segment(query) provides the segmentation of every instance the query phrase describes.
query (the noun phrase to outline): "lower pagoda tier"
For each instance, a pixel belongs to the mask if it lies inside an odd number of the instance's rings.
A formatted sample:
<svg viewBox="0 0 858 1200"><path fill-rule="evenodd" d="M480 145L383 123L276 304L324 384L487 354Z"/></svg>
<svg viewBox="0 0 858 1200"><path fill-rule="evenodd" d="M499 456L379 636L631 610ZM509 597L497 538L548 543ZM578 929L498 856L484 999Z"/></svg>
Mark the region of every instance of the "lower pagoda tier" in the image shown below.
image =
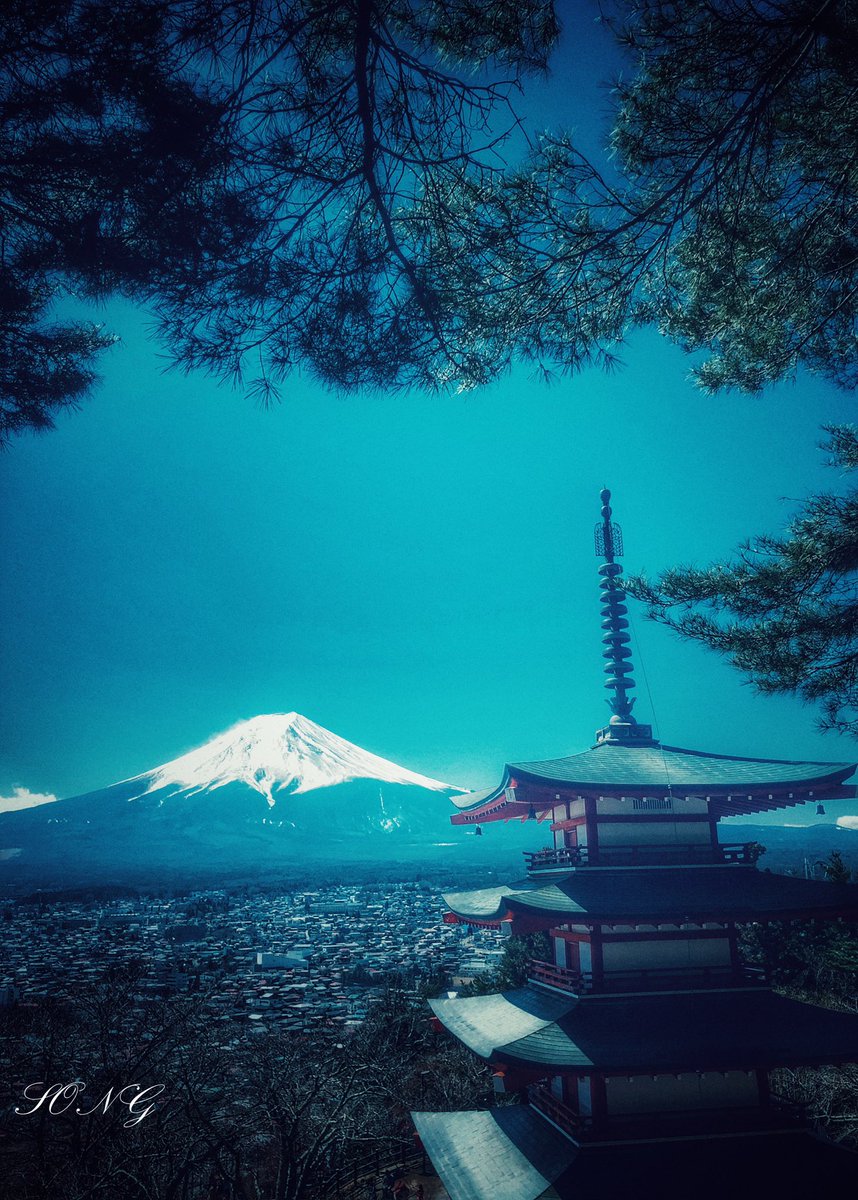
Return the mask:
<svg viewBox="0 0 858 1200"><path fill-rule="evenodd" d="M632 1075L658 1072L717 1071L806 1066L858 1061L858 1024L853 1015L799 1002L763 988L657 993L580 998L531 987L491 995L430 1001L435 1016L447 1030L479 1056L495 1064L523 1066L545 1075L546 1071Z"/></svg>
<svg viewBox="0 0 858 1200"><path fill-rule="evenodd" d="M695 1200L757 1200L766 1194L783 1200L853 1194L858 1176L858 1156L803 1130L775 1133L606 1143L578 1146L531 1106L515 1105L488 1111L412 1114L420 1140L452 1200L613 1200L620 1197L648 1200L693 1196Z"/></svg>
<svg viewBox="0 0 858 1200"><path fill-rule="evenodd" d="M598 869L583 867L548 879L530 878L509 886L445 894L444 899L453 918L464 923L482 925L511 921L514 932L544 929L567 921L582 924L656 924L668 922L738 922L840 917L858 920L858 888L773 874L750 865L685 866L677 870L636 868Z"/></svg>

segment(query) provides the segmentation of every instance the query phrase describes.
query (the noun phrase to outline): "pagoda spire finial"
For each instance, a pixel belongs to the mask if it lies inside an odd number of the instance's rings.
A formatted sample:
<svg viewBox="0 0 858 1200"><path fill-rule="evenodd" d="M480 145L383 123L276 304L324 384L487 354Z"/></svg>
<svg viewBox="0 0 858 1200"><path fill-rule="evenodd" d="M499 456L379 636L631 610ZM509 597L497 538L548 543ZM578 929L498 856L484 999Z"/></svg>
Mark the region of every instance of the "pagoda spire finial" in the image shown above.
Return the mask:
<svg viewBox="0 0 858 1200"><path fill-rule="evenodd" d="M601 520L595 527L595 555L604 559L598 570L601 577L602 605L601 609L606 679L605 686L612 694L608 702L613 714L607 728L597 732L598 741L651 741L651 727L639 726L631 714L635 699L629 694L635 686L632 670L628 614L625 591L622 585L622 565L614 560L624 553L621 527L612 520L611 493L606 487L601 492Z"/></svg>

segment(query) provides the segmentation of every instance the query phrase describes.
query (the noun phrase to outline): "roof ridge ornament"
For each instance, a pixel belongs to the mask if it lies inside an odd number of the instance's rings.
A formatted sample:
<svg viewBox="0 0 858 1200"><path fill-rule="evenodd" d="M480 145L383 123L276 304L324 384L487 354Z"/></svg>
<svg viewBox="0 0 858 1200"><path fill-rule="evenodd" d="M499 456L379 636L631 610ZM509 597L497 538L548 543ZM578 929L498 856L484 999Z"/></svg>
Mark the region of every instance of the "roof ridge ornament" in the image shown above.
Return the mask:
<svg viewBox="0 0 858 1200"><path fill-rule="evenodd" d="M604 686L613 693L608 701L612 714L608 726L596 732L597 743L653 744L651 726L637 724L632 714L635 698L629 694L636 685L631 675L632 669L628 614L625 590L622 583L622 565L614 560L623 554L623 540L621 526L612 520L611 491L605 487L601 492L601 521L595 525L595 553L604 559L598 570L600 576L603 655L607 664L604 669L608 677Z"/></svg>

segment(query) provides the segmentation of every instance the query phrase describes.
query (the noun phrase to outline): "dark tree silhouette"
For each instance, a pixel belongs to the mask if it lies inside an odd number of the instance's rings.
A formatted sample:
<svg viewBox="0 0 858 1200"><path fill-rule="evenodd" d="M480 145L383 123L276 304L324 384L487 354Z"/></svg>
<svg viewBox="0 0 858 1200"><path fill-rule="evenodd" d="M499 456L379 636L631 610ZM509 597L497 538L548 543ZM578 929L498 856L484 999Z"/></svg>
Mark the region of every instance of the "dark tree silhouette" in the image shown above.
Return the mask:
<svg viewBox="0 0 858 1200"><path fill-rule="evenodd" d="M0 23L0 223L0 362L0 440L22 428L50 426L56 410L77 403L94 381L94 357L114 340L103 328L75 318L76 301L97 299L118 292L145 298L175 281L177 272L197 271L245 238L253 226L250 212L228 178L229 147L222 121L222 101L204 79L184 77L178 66L185 55L167 22L168 5L122 0L108 4L36 0L25 5L5 5Z"/></svg>
<svg viewBox="0 0 858 1200"><path fill-rule="evenodd" d="M487 290L486 322L506 323L522 352L549 366L576 367L591 348L618 338L632 324L654 324L685 347L708 355L696 369L697 382L709 393L728 386L754 392L804 365L849 388L856 382L856 290L858 286L858 244L856 240L858 111L854 63L858 52L858 4L851 0L634 0L609 6L617 16L614 30L631 55L632 69L618 84L611 145L615 160L604 172L580 154L567 134L548 135L520 173L502 181L496 205L496 223L503 233ZM515 281L515 302L511 307L502 280Z"/></svg>
<svg viewBox="0 0 858 1200"><path fill-rule="evenodd" d="M252 5L230 0L36 0L5 8L0 29L0 120L2 224L0 438L25 427L49 427L55 410L78 402L93 381L95 355L112 341L106 331L66 316L75 302L121 293L158 305L163 329L182 362L235 378L248 365L263 400L294 365L304 362L328 383L392 385L474 375L476 368L444 277L451 249L478 234L461 201L476 196L503 164L497 148L516 123L508 99L525 71L543 68L557 29L552 4L533 0L404 4L394 0L264 0Z"/></svg>
<svg viewBox="0 0 858 1200"><path fill-rule="evenodd" d="M761 536L746 542L737 561L705 567L677 567L651 581L641 576L629 578L626 590L649 606L649 616L727 656L764 693L794 693L822 707L822 726L858 736L858 493L853 488L843 495L821 494L807 500L783 537ZM858 431L849 426L830 426L827 445L832 464L846 470L858 467Z"/></svg>
<svg viewBox="0 0 858 1200"><path fill-rule="evenodd" d="M732 386L753 392L805 365L848 387L855 383L856 192L858 0L615 0L613 32L627 48L631 68L617 88L611 159L603 169L581 156L567 133L545 134L516 171L505 162L506 139L519 127L511 102L529 72L545 69L559 27L551 0L174 0L36 0L3 10L0 83L3 371L0 375L0 435L50 424L52 412L83 397L109 333L71 319L76 303L121 292L152 305L178 362L239 380L264 403L298 366L335 388L474 387L499 374L516 358L561 370L613 360L613 347L631 326L654 323L688 349L705 352L696 377L707 392Z"/></svg>
<svg viewBox="0 0 858 1200"><path fill-rule="evenodd" d="M396 1163L414 1145L408 1112L423 1103L442 1110L487 1102L492 1080L488 1068L467 1050L433 1033L421 998L392 986L356 1031L318 1024L311 1031L253 1030L242 1011L230 1014L208 993L160 998L140 992L142 976L126 969L92 985L84 994L0 1010L0 1144L0 1199L9 1200L233 1200L311 1200L354 1192L353 1183L373 1184L380 1165ZM46 1085L81 1080L87 1085L72 1104L60 1099L52 1112L23 1098L23 1088L38 1079ZM130 1084L164 1087L151 1097L152 1109L130 1129L124 1122L139 1115L115 1100L105 1106L103 1098Z"/></svg>

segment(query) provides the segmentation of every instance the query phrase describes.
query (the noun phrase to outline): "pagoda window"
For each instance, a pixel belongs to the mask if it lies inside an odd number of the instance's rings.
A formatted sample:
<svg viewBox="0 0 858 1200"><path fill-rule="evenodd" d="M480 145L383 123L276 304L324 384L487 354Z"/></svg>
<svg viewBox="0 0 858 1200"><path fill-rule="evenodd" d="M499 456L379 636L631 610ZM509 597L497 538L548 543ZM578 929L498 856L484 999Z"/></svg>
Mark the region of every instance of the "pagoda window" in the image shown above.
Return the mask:
<svg viewBox="0 0 858 1200"><path fill-rule="evenodd" d="M576 847L578 844L578 828L559 830L555 836L558 847L562 846L569 847Z"/></svg>
<svg viewBox="0 0 858 1200"><path fill-rule="evenodd" d="M673 809L673 800L669 797L634 797L632 801L632 806L635 811L669 811Z"/></svg>
<svg viewBox="0 0 858 1200"><path fill-rule="evenodd" d="M634 796L615 796L599 797L595 807L596 819L607 817L624 817L629 820L634 820L636 814L649 812L662 814L675 813L680 820L696 816L709 820L709 809L704 797L681 797L666 795Z"/></svg>
<svg viewBox="0 0 858 1200"><path fill-rule="evenodd" d="M580 972L581 968L580 951L580 943L576 941L564 940L557 939L556 946L565 946L565 965L568 969Z"/></svg>
<svg viewBox="0 0 858 1200"><path fill-rule="evenodd" d="M582 973L589 976L592 971L592 951L590 941L583 941L579 943L579 968Z"/></svg>
<svg viewBox="0 0 858 1200"><path fill-rule="evenodd" d="M597 818L608 816L624 816L631 820L638 813L675 813L681 820L695 815L709 819L709 805L703 796L682 796L659 794L644 796L603 796L598 798L595 808Z"/></svg>

